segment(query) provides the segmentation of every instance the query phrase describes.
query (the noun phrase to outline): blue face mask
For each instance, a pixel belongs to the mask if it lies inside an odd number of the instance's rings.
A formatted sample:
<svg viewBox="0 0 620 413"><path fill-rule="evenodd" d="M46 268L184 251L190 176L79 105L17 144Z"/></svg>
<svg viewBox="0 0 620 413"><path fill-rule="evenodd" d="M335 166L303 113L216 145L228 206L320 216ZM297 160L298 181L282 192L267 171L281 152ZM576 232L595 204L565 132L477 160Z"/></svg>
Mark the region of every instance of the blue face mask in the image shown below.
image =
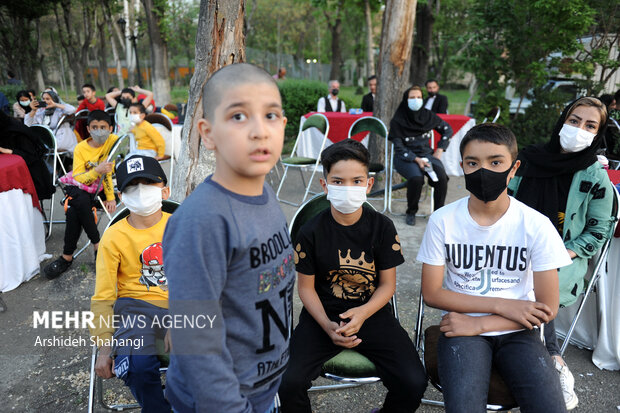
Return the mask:
<svg viewBox="0 0 620 413"><path fill-rule="evenodd" d="M417 111L421 108L423 104L423 100L420 98L412 98L414 99L409 99L407 100L408 106L412 111Z"/></svg>

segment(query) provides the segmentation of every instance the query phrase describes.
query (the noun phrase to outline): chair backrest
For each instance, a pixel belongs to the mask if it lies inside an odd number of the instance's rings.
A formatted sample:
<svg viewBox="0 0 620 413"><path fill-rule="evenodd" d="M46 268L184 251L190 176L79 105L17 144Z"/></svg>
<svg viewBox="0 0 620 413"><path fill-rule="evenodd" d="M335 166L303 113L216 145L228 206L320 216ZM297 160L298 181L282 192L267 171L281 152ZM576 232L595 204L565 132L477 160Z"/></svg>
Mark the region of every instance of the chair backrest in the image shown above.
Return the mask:
<svg viewBox="0 0 620 413"><path fill-rule="evenodd" d="M320 132L327 136L329 128L329 122L326 116L322 114L314 114L309 117L306 120L303 124L300 129L301 132L305 131L310 128L313 127L317 128Z"/></svg>
<svg viewBox="0 0 620 413"><path fill-rule="evenodd" d="M124 146L128 146L129 140L129 133L124 135L120 136L110 149L110 150L106 159L107 162L111 162L115 160L118 156L122 154L123 150L128 148L124 148Z"/></svg>
<svg viewBox="0 0 620 413"><path fill-rule="evenodd" d="M55 151L57 146L56 145L56 139L54 134L52 130L48 126L39 124L35 124L30 127L30 130L36 134L42 144L51 152Z"/></svg>
<svg viewBox="0 0 620 413"><path fill-rule="evenodd" d="M72 128L75 122L75 114L70 114L68 115L63 115L59 121L57 125L56 130L60 130L59 129L63 124L68 123Z"/></svg>
<svg viewBox="0 0 620 413"><path fill-rule="evenodd" d="M119 211L118 211L106 227L106 230L111 226L130 215L129 208L125 207ZM162 211L168 213L172 214L178 207L181 204L172 200L162 200Z"/></svg>
<svg viewBox="0 0 620 413"><path fill-rule="evenodd" d="M501 110L499 106L496 106L491 109L481 123L485 123L487 120L492 118L491 123L495 123L499 117L501 113Z"/></svg>
<svg viewBox="0 0 620 413"><path fill-rule="evenodd" d="M163 114L159 113L152 113L147 115L146 114L145 120L152 124L159 124L164 126L170 131L172 131L172 123L171 119L167 116Z"/></svg>
<svg viewBox="0 0 620 413"><path fill-rule="evenodd" d="M348 139L355 135L361 132L366 132L366 131L375 133L383 138L387 138L388 134L387 128L383 121L378 118L371 116L366 116L358 119L352 124L349 130L348 135Z"/></svg>
<svg viewBox="0 0 620 413"><path fill-rule="evenodd" d="M75 113L75 120L86 120L88 117L89 113L90 113L88 109L83 109Z"/></svg>

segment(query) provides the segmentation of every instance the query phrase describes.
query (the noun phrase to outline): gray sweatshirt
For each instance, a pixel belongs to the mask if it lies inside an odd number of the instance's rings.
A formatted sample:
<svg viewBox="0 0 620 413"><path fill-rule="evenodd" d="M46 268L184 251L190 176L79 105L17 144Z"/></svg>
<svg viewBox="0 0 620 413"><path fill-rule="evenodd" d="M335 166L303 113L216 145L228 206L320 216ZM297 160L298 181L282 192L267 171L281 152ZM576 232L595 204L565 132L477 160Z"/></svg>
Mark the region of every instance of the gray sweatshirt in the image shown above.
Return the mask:
<svg viewBox="0 0 620 413"><path fill-rule="evenodd" d="M264 413L270 406L279 386L280 378L288 362L288 340L290 336L294 279L293 251L284 216L271 188L265 184L262 196L250 197L230 192L207 177L183 203L168 221L163 240L164 264L169 284L170 314L176 325L171 330L173 348L167 378L166 394L176 412L248 412Z"/></svg>

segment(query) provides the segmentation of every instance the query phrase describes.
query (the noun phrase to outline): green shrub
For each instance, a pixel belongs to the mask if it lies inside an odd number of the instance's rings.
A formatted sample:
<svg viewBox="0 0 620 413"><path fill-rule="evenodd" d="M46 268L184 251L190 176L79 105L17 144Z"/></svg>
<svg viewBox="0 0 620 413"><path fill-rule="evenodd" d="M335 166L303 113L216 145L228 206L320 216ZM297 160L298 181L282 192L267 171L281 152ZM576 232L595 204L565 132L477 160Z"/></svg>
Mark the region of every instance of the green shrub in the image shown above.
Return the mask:
<svg viewBox="0 0 620 413"><path fill-rule="evenodd" d="M532 93L528 93L528 97L532 102L523 115L519 115L511 121L509 126L515 134L520 149L529 145L546 142L549 140L555 124L563 109L572 97L559 89L550 91L543 88L537 88L532 91Z"/></svg>
<svg viewBox="0 0 620 413"><path fill-rule="evenodd" d="M278 83L282 98L283 108L288 119L285 133L288 138L296 138L299 128L299 123L300 117L309 112L316 111L318 99L328 93L326 84L322 82L305 80L289 79Z"/></svg>
<svg viewBox="0 0 620 413"><path fill-rule="evenodd" d="M485 118L491 109L498 106L500 107L500 116L496 123L503 124L507 124L509 120L509 107L510 101L505 98L505 92L502 90L491 90L485 96L481 95L479 100L476 104L473 113L474 118L480 121Z"/></svg>

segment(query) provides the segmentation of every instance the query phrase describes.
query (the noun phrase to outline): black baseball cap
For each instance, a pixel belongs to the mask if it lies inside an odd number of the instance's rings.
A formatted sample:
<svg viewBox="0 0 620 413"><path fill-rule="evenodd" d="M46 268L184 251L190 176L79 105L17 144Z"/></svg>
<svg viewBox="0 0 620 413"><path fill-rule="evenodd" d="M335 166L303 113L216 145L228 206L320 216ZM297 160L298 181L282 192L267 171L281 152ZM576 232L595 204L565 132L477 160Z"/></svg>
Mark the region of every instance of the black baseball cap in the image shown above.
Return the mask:
<svg viewBox="0 0 620 413"><path fill-rule="evenodd" d="M129 182L136 178L146 178L155 182L162 182L167 185L167 178L161 166L157 160L151 157L139 155L133 155L121 163L116 168L116 177L118 189L122 192Z"/></svg>

